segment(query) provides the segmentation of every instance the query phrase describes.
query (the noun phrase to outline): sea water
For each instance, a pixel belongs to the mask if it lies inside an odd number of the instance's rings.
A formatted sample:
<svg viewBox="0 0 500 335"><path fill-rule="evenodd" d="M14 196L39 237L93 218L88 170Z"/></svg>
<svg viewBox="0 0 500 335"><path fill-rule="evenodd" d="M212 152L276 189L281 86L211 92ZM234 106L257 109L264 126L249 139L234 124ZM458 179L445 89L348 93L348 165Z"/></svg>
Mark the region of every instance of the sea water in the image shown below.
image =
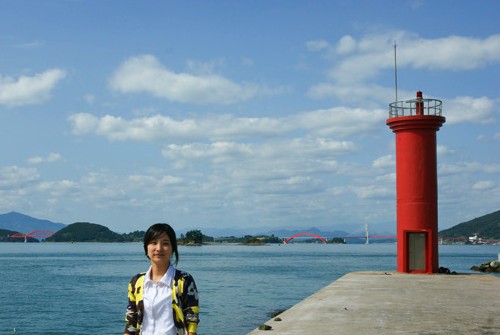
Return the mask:
<svg viewBox="0 0 500 335"><path fill-rule="evenodd" d="M147 270L149 263L141 243L0 243L0 269L2 285L0 292L0 334L123 334L128 282L134 274ZM195 247L181 246L179 268L192 274L196 281L200 296L200 316L199 335L246 334L269 319L273 313L290 307L349 272L371 270L396 271L396 244L358 244L336 245L296 243L298 244L255 246L231 245L210 245ZM500 246L440 245L439 250L439 265L461 273L471 273L470 267L497 258Z"/></svg>

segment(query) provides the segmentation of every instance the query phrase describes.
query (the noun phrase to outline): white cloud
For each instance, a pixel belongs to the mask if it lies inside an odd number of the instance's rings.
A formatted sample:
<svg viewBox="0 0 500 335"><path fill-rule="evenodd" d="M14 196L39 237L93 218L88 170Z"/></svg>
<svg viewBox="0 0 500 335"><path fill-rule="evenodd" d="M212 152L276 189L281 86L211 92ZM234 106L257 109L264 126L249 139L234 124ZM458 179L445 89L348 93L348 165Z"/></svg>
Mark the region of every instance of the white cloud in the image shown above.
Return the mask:
<svg viewBox="0 0 500 335"><path fill-rule="evenodd" d="M328 136L345 137L377 130L387 113L381 110L352 109L339 107L300 113L289 116L272 118L268 117L256 118L237 117L230 115L218 115L195 119L175 120L167 116L159 115L128 120L119 117L108 115L99 117L86 113L80 113L72 115L68 119L72 126L72 133L76 135L91 134L104 136L111 140L160 141L174 142L181 139L186 140L208 139L212 141L217 141L256 136L261 137L268 137L286 134L296 131L305 131L316 136Z"/></svg>
<svg viewBox="0 0 500 335"><path fill-rule="evenodd" d="M383 156L376 159L372 162L372 167L377 168L394 168L395 166L395 159L393 155L385 155L387 156Z"/></svg>
<svg viewBox="0 0 500 335"><path fill-rule="evenodd" d="M338 141L322 138L299 138L295 139L265 142L261 144L240 143L228 142L217 142L208 144L204 143L196 143L181 145L169 144L163 150L163 156L173 159L186 159L195 160L210 159L217 163L225 162L229 160L241 161L247 159L256 160L255 165L259 161L266 161L270 160L275 162L281 159L289 160L291 153L306 160L312 157L326 159L329 157L341 155L354 152L357 149L354 143L346 141Z"/></svg>
<svg viewBox="0 0 500 335"><path fill-rule="evenodd" d="M490 189L494 188L495 184L493 181L489 181L479 181L475 183L472 187L474 190L478 190L481 191Z"/></svg>
<svg viewBox="0 0 500 335"><path fill-rule="evenodd" d="M490 36L483 39L459 36L451 36L433 39L428 39L406 31L391 31L383 33L367 35L357 40L350 35L342 36L334 46L325 41L311 41L305 44L309 50L323 53L332 63L332 67L327 72L327 81L312 85L308 91L308 96L314 99L321 99L334 97L345 103L363 104L369 106L368 102L385 103L394 100L394 88L372 83L372 79L378 80L383 70L394 69L394 53L393 42L397 40L398 69L419 69L449 71L461 71L482 68L490 64L500 62L500 34ZM487 97L476 98L459 96L447 100L445 105L446 117L450 123L470 122L489 123L494 120L493 113L496 103ZM407 92L400 89L398 93L398 98L405 97L409 98L414 97L414 92Z"/></svg>
<svg viewBox="0 0 500 335"><path fill-rule="evenodd" d="M9 106L19 106L33 104L39 104L45 102L50 98L50 94L59 81L66 77L65 71L58 69L51 69L41 73L30 77L28 76L21 76L17 79L6 76L0 76L0 103Z"/></svg>
<svg viewBox="0 0 500 335"><path fill-rule="evenodd" d="M189 137L198 138L198 132L202 130L199 122L195 119L189 119L181 121L177 121L167 116L157 115L129 120L109 115L98 117L88 113L79 113L71 116L68 119L72 125L72 133L76 135L80 135L93 133L97 135L104 136L111 140L159 141Z"/></svg>
<svg viewBox="0 0 500 335"><path fill-rule="evenodd" d="M187 59L186 64L191 73L199 75L210 75L214 73L215 69L224 65L224 61L220 59L208 62L203 62L195 60L188 60Z"/></svg>
<svg viewBox="0 0 500 335"><path fill-rule="evenodd" d="M339 41L336 47L336 52L339 54L346 54L351 53L355 51L357 45L355 40L349 35L344 35Z"/></svg>
<svg viewBox="0 0 500 335"><path fill-rule="evenodd" d="M202 74L176 73L163 66L156 57L149 55L144 55L129 58L121 65L109 81L111 89L124 93L132 93L145 92L157 97L164 98L176 102L196 104L230 104L247 100L267 90L252 83L236 83L217 74L212 73L212 65L203 66L198 63L191 62L190 66L198 72L203 68Z"/></svg>
<svg viewBox="0 0 500 335"><path fill-rule="evenodd" d="M50 153L48 156L44 157L40 156L36 156L28 159L28 163L33 164L50 163L62 160L62 156L60 154L56 153Z"/></svg>
<svg viewBox="0 0 500 335"><path fill-rule="evenodd" d="M398 66L419 69L459 70L469 70L479 68L491 63L500 62L500 34L491 36L484 39L458 36L451 36L434 39L425 39L415 34L404 31L394 31L385 33L368 35L358 40L348 35L342 37L337 44L337 55L350 55L343 59L330 70L330 77L339 83L350 83L364 81L374 77L383 69L393 68L394 64L393 51L393 44L396 39L398 45L397 50Z"/></svg>
<svg viewBox="0 0 500 335"><path fill-rule="evenodd" d="M385 184L395 184L396 180L396 174L395 172L387 174L378 176L375 179L376 181L381 182Z"/></svg>
<svg viewBox="0 0 500 335"><path fill-rule="evenodd" d="M438 167L438 172L441 174L451 174L470 173L475 174L480 173L496 174L500 173L500 164L482 164L479 162L462 162L454 164L440 164Z"/></svg>
<svg viewBox="0 0 500 335"><path fill-rule="evenodd" d="M402 65L407 64L414 68L440 69L453 70L469 70L479 68L491 63L500 61L500 33L483 39L459 36L450 36L442 38L434 39L415 38L401 41L404 43L401 49L401 53Z"/></svg>
<svg viewBox="0 0 500 335"><path fill-rule="evenodd" d="M463 96L444 101L443 113L446 117L446 121L451 124L467 122L476 123L491 123L495 121L494 116L495 111L498 109L494 100L484 97L476 98Z"/></svg>
<svg viewBox="0 0 500 335"><path fill-rule="evenodd" d="M442 156L455 153L455 151L443 145L437 145L437 150L436 148L437 155Z"/></svg>
<svg viewBox="0 0 500 335"><path fill-rule="evenodd" d="M379 109L375 109L371 110L367 109L359 108L335 107L335 108L324 109L302 113L296 116L292 116L288 118L294 126L295 129L308 129L321 136L329 136L344 137L356 134L365 134L377 129L386 117L387 115L386 111Z"/></svg>
<svg viewBox="0 0 500 335"><path fill-rule="evenodd" d="M395 101L395 93L393 88L384 87L379 85L365 85L361 84L352 86L325 82L314 85L308 90L308 96L314 99L322 99L330 97L335 97L344 102L362 104L368 105L372 102L387 104L387 101ZM443 100L443 116L445 116L447 124L470 123L474 123L487 124L495 122L495 114L499 108L497 101L486 97L481 97L477 98L464 96L457 97ZM415 92L411 92L404 90L398 90L398 97L415 98ZM424 97L428 99L433 97Z"/></svg>
<svg viewBox="0 0 500 335"><path fill-rule="evenodd" d="M95 131L99 123L98 117L88 113L76 113L67 118L73 125L72 129L72 133L76 135L81 135L93 132Z"/></svg>
<svg viewBox="0 0 500 335"><path fill-rule="evenodd" d="M127 184L131 190L132 189L151 194L156 194L160 193L167 188L174 185L178 185L183 182L183 178L175 176L169 175L161 175L161 176L141 174L136 174L128 176L127 180Z"/></svg>
<svg viewBox="0 0 500 335"><path fill-rule="evenodd" d="M256 154L255 150L250 144L244 144L228 142L216 142L211 144L201 143L196 143L180 145L171 144L165 147L162 152L164 156L173 159L190 159L188 160L197 159L213 159L217 162L225 161L224 157L240 158L251 156Z"/></svg>
<svg viewBox="0 0 500 335"><path fill-rule="evenodd" d="M63 180L59 181L43 181L38 184L36 188L38 191L46 194L50 194L53 197L62 197L66 196L70 193L75 193L80 190L80 186L77 182L69 180Z"/></svg>
<svg viewBox="0 0 500 335"><path fill-rule="evenodd" d="M394 196L395 190L391 188L389 188L385 186L381 186L369 185L370 186L358 187L354 187L353 189L356 195L361 199L383 199Z"/></svg>
<svg viewBox="0 0 500 335"><path fill-rule="evenodd" d="M29 184L38 180L40 176L37 170L33 168L25 168L14 166L8 166L4 167L0 167L0 190L4 191L12 189L13 190L19 189L20 190L24 189Z"/></svg>

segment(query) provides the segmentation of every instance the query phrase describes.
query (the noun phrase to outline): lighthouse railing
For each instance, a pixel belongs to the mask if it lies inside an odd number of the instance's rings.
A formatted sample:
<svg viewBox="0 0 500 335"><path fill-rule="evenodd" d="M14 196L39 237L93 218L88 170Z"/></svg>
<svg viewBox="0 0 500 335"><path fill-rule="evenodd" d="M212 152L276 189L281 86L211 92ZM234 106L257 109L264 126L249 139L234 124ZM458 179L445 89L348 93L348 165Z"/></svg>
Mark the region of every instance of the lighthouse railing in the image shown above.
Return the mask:
<svg viewBox="0 0 500 335"><path fill-rule="evenodd" d="M441 116L442 112L442 101L435 99L429 99L417 98L417 99L398 101L389 104L389 118L417 115L426 115ZM423 112L423 114L419 113Z"/></svg>

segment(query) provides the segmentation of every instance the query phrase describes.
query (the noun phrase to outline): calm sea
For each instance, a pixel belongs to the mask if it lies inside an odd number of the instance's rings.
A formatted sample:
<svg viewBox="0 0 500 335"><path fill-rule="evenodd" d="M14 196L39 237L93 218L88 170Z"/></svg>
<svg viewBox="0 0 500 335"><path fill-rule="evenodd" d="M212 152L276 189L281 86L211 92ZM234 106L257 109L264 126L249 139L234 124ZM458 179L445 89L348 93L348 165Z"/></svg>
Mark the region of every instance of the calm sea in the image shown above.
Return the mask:
<svg viewBox="0 0 500 335"><path fill-rule="evenodd" d="M148 268L149 262L143 254L142 243L73 243L0 243L0 266L2 285L0 296L2 310L0 314L0 334L123 334L128 282L133 275ZM371 270L395 271L396 267L396 246L392 244L348 245L300 244L253 246L227 245L192 247L180 247L180 261L178 267L192 274L196 280L200 294L201 320L199 331L200 335L246 334L270 318L273 312L290 307L348 272ZM441 245L440 250L440 265L461 273L470 273L470 266L498 258L500 246Z"/></svg>

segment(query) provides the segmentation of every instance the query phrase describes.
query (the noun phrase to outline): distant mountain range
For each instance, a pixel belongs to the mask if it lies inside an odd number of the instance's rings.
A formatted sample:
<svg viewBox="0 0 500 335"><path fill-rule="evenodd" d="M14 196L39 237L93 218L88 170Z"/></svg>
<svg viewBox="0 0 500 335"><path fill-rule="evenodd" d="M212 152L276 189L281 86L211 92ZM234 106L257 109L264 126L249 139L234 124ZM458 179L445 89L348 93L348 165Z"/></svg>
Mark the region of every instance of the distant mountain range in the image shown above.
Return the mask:
<svg viewBox="0 0 500 335"><path fill-rule="evenodd" d="M4 229L19 232L25 234L38 230L49 230L55 232L67 226L65 224L52 222L53 221L39 219L13 211L5 214L0 214L0 229Z"/></svg>
<svg viewBox="0 0 500 335"><path fill-rule="evenodd" d="M439 232L439 236L444 237L467 237L472 236L477 233L481 237L491 239L500 239L500 210L457 225ZM225 237L232 236L239 237L247 235L262 235L282 237L290 237L296 234L306 232L329 238L336 237L345 237L354 234L341 230L328 231L312 227L303 229L281 229L269 230L265 232L247 230L210 228L202 229L203 234L207 236L218 237ZM48 220L42 220L16 212L11 212L4 214L0 214L0 229L8 230L26 234L38 230L48 230L56 232L68 226L65 224L52 222ZM370 235L394 235L394 233L370 231ZM365 232L361 232L354 235L362 236ZM179 230L178 235L186 232L183 230Z"/></svg>
<svg viewBox="0 0 500 335"><path fill-rule="evenodd" d="M348 236L349 233L341 229L330 231L312 227L303 229L274 229L266 231L260 230L253 228L242 229L222 228L203 228L202 233L208 236L219 237L226 237L230 236L241 237L247 235L263 235L285 237L289 237L306 231L324 237L341 237ZM48 230L56 232L68 226L62 223L57 223L47 220L42 220L20 213L14 211L4 214L0 214L0 229L9 230L26 234L38 230ZM190 229L178 230L178 235L185 233ZM370 232L371 234L390 235L394 233L378 233ZM363 232L355 235L363 235Z"/></svg>

